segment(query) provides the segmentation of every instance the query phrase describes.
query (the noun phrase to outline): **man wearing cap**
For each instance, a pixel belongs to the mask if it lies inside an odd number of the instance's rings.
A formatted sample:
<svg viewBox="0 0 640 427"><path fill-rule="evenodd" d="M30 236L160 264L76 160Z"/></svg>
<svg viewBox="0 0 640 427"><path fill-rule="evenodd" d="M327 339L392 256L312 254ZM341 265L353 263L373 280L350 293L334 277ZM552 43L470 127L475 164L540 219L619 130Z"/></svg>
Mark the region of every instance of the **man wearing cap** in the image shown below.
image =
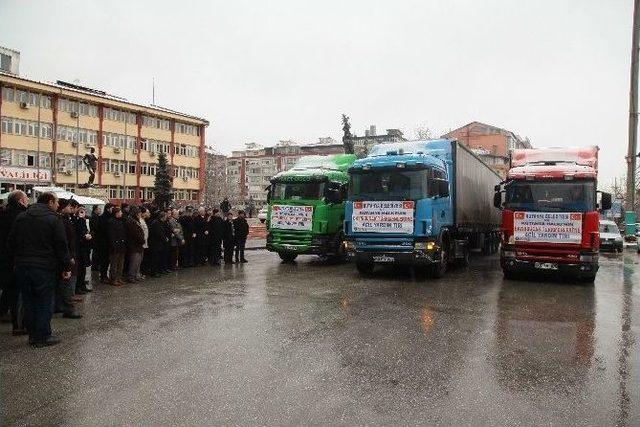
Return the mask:
<svg viewBox="0 0 640 427"><path fill-rule="evenodd" d="M29 333L29 343L35 347L43 347L57 344L59 340L52 336L50 324L52 313L55 288L59 277L70 280L72 264L69 254L64 225L56 213L58 206L58 200L55 194L46 191L39 196L36 204L32 205L24 212L18 215L8 238L8 248L14 261L15 281L21 287L25 313L25 325Z"/></svg>

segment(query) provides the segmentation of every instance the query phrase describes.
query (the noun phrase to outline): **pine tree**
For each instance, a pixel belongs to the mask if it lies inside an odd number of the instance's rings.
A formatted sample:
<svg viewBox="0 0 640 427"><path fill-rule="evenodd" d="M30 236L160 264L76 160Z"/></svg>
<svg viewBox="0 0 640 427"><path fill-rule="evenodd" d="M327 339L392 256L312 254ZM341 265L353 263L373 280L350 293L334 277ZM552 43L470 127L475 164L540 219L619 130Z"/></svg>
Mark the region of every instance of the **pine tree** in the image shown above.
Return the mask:
<svg viewBox="0 0 640 427"><path fill-rule="evenodd" d="M155 180L154 189L154 201L158 208L164 209L170 205L173 198L173 179L169 171L166 154L164 152L160 152L158 158L158 163Z"/></svg>

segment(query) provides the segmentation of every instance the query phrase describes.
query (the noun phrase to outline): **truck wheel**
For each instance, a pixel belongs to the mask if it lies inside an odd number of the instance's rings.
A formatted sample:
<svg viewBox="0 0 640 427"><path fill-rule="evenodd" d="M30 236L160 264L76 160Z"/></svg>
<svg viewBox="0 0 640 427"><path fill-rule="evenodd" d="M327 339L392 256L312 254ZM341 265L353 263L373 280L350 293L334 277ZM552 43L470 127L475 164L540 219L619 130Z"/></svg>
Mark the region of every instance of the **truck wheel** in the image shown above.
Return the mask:
<svg viewBox="0 0 640 427"><path fill-rule="evenodd" d="M595 274L583 276L580 278L580 282L586 285L593 285L595 280L596 275Z"/></svg>
<svg viewBox="0 0 640 427"><path fill-rule="evenodd" d="M362 262L356 262L356 267L359 273L364 276L370 276L373 272L375 267L374 263Z"/></svg>
<svg viewBox="0 0 640 427"><path fill-rule="evenodd" d="M346 261L346 255L343 244L344 238L343 234L339 234L334 244L333 254L325 259L326 261L332 264L338 264Z"/></svg>
<svg viewBox="0 0 640 427"><path fill-rule="evenodd" d="M290 263L288 262L292 262L297 258L298 254L289 252L279 252L278 254L281 259L285 262Z"/></svg>
<svg viewBox="0 0 640 427"><path fill-rule="evenodd" d="M503 275L504 279L509 280L516 280L519 278L518 274L511 271L505 270L503 270Z"/></svg>

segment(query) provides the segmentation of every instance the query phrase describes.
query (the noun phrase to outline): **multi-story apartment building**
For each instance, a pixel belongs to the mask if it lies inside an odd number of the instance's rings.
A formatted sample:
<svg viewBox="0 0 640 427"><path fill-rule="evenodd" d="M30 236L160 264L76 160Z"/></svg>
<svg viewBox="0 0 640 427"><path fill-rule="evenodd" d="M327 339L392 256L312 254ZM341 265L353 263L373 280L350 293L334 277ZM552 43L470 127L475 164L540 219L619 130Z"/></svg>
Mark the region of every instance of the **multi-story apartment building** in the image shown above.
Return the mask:
<svg viewBox="0 0 640 427"><path fill-rule="evenodd" d="M209 124L207 120L155 106L143 106L100 91L59 81L54 84L38 82L0 71L0 113L1 121L0 144L0 185L3 192L18 188L29 192L34 185L55 185L74 190L87 181L89 174L81 158L93 148L98 159L95 183L111 201L135 203L152 199L158 154L164 151L174 177L175 200L179 203L200 202L204 187L204 151L205 127Z"/></svg>
<svg viewBox="0 0 640 427"><path fill-rule="evenodd" d="M456 139L470 148L499 174L504 178L509 168L509 158L511 150L519 148L532 148L531 144L528 138L523 138L511 131L483 123L475 121L452 131L442 136L444 138Z"/></svg>
<svg viewBox="0 0 640 427"><path fill-rule="evenodd" d="M236 205L247 204L251 198L258 209L266 203L267 189L273 176L282 171L291 168L300 157L308 155L323 155L344 153L344 146L331 138L320 138L319 143L307 144L300 144L290 141L281 141L273 147L266 147L256 144L246 144L245 150L239 151L233 151L231 156L227 158L226 176L228 185L230 199Z"/></svg>

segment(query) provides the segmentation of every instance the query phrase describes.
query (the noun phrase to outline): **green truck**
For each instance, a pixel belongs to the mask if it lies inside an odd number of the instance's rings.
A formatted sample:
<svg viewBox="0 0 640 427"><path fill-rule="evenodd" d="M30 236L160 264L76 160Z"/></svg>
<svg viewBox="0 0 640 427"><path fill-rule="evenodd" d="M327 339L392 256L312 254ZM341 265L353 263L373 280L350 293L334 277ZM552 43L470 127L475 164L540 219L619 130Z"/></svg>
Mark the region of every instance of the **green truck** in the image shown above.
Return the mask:
<svg viewBox="0 0 640 427"><path fill-rule="evenodd" d="M309 156L301 157L290 170L279 173L272 179L268 195L267 234L267 249L277 253L284 262L291 262L300 254L315 254L327 261L339 261L344 259L343 237L344 203L347 196L348 175L347 170L357 158L353 154L337 154L325 156Z"/></svg>

